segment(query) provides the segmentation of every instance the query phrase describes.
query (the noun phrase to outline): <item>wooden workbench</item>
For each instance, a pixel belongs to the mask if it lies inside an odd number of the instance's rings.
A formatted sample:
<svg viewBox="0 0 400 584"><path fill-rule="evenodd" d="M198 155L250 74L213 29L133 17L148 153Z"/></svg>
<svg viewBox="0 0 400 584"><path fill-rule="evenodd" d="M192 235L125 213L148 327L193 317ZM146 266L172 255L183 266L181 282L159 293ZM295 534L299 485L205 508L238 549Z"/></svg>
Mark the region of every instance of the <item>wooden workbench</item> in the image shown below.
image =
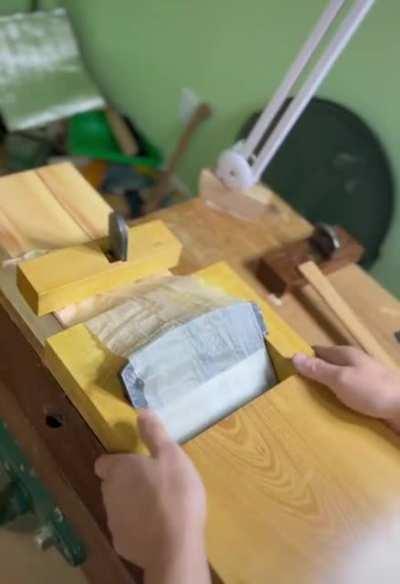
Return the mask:
<svg viewBox="0 0 400 584"><path fill-rule="evenodd" d="M310 393L306 387L293 392L289 386L287 393L270 392L261 409L254 403L246 407L247 414L218 424L203 442L186 446L188 452L194 457L210 492L210 522L208 533L211 560L220 570L226 584L275 582L309 584L311 575L335 563L344 545L369 519L381 518L389 505L397 505L400 489L399 440L380 424L354 415L343 408L326 393ZM109 542L98 482L92 471L94 460L104 450L41 361L42 342L59 328L53 317L35 319L21 301L9 273L2 271L0 282L2 289L0 317L0 413L60 506L89 546L90 554L84 569L90 580L99 584L111 582L132 582L133 570L118 559ZM33 247L50 248L101 236L106 228L107 208L72 168L64 165L0 180L0 245L17 255ZM182 242L185 251L177 273L189 273L224 258L267 299L266 292L254 277L254 260L273 247L304 237L310 233L311 226L275 196L268 213L257 223L245 223L206 208L199 199L158 213ZM389 352L398 359L399 347L392 334L399 327L400 304L356 266L351 266L330 277L338 289L371 327ZM277 310L309 342L335 342L346 339L332 317L307 290L297 298L289 296ZM220 482L236 472L248 477L246 491L237 492L234 484L221 493ZM257 549L257 534L264 537L266 526L272 531L269 549ZM233 505L244 510L240 520L240 536L229 511ZM42 241L29 237L31 227L38 222L43 225ZM251 475L266 478L262 492L253 491ZM53 414L64 422L57 430L46 425L46 416ZM216 524L226 525L224 539L215 540ZM10 192L13 196L12 207L16 216L10 217ZM326 581L321 571L315 584ZM370 478L369 465L377 470ZM257 518L252 515L259 504Z"/></svg>
<svg viewBox="0 0 400 584"><path fill-rule="evenodd" d="M245 222L208 208L198 199L160 211L153 215L163 220L183 243L183 253L178 271L182 274L190 273L222 259L228 261L263 297L269 293L256 277L255 272L258 258L268 251L280 245L307 237L313 232L311 225L278 197L274 195L269 212L255 223ZM329 276L331 282L396 361L400 363L400 343L394 338L394 332L400 330L400 302L390 294L373 278L357 265L352 264ZM278 303L269 298L276 311L311 344L340 344L354 342L311 288L307 287L295 295L288 294Z"/></svg>

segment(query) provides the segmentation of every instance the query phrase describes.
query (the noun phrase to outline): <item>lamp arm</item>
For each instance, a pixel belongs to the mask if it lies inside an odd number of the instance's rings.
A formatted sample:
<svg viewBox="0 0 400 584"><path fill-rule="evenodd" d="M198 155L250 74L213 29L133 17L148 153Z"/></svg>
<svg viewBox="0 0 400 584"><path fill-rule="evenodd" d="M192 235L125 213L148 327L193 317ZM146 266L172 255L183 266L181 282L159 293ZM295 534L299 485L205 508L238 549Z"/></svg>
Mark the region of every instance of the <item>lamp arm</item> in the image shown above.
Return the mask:
<svg viewBox="0 0 400 584"><path fill-rule="evenodd" d="M240 151L246 158L250 157L259 143L265 133L265 129L269 127L280 110L285 101L288 97L296 82L314 54L335 20L343 6L348 0L331 0L328 6L322 15L317 24L285 76L281 84L273 97L262 113L246 140L244 141Z"/></svg>
<svg viewBox="0 0 400 584"><path fill-rule="evenodd" d="M257 182L330 71L367 15L376 0L356 0L352 8L342 22L333 38L309 74L288 108L282 116L261 150L256 156L254 152L261 138L265 134L283 105L295 83L303 72L310 59L314 55L345 4L346 0L332 0L310 37L298 55L270 104L265 109L244 143L222 153L218 161L216 174L228 187L234 190L248 189Z"/></svg>

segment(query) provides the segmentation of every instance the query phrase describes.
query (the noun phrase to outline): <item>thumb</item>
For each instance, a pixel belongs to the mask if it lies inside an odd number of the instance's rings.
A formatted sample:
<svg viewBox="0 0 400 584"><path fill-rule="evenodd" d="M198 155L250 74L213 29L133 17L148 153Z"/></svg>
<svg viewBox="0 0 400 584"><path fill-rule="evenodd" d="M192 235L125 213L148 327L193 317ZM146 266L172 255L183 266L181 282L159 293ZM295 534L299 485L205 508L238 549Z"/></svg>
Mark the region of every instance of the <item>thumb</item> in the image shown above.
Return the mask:
<svg viewBox="0 0 400 584"><path fill-rule="evenodd" d="M167 445L176 444L169 435L165 427L157 415L150 410L141 410L138 419L138 425L140 434L143 441L148 448L152 457L158 457L163 448Z"/></svg>
<svg viewBox="0 0 400 584"><path fill-rule="evenodd" d="M312 357L302 354L296 354L293 358L293 364L296 370L303 376L321 383L331 388L334 386L337 381L338 374L340 371L340 367L327 362L319 358Z"/></svg>

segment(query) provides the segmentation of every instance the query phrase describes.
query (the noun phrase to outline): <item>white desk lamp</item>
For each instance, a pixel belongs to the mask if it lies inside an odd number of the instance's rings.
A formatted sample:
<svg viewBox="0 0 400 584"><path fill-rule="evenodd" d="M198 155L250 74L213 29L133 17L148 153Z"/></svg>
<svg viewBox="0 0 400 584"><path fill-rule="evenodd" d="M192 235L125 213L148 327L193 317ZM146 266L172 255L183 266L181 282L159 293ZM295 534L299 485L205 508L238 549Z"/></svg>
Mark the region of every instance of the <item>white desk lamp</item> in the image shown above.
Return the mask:
<svg viewBox="0 0 400 584"><path fill-rule="evenodd" d="M228 189L235 191L246 191L256 184L278 150L345 48L371 8L375 0L331 0L312 33L299 53L273 98L264 110L246 140L242 141L220 155L217 166L216 175ZM266 142L259 152L255 154L256 149L288 98L291 91L313 56L316 54L328 33L344 8L353 5L343 20L337 31L304 81L298 92L282 115Z"/></svg>

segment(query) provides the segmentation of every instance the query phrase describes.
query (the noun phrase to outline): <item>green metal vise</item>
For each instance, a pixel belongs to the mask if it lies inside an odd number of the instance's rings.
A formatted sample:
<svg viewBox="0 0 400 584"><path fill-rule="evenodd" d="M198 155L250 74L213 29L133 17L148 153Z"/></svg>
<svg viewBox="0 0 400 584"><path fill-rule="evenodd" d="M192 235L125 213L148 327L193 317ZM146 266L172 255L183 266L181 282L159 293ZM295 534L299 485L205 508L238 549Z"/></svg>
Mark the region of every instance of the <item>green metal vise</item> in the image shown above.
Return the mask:
<svg viewBox="0 0 400 584"><path fill-rule="evenodd" d="M83 563L86 558L86 552L83 544L76 535L61 511L55 504L50 495L36 475L34 470L28 463L14 440L7 430L6 424L0 420L0 527L6 525L21 516L30 514L36 518L37 530L34 536L35 541L39 548L44 550L51 546L55 546L70 565L77 566Z"/></svg>

